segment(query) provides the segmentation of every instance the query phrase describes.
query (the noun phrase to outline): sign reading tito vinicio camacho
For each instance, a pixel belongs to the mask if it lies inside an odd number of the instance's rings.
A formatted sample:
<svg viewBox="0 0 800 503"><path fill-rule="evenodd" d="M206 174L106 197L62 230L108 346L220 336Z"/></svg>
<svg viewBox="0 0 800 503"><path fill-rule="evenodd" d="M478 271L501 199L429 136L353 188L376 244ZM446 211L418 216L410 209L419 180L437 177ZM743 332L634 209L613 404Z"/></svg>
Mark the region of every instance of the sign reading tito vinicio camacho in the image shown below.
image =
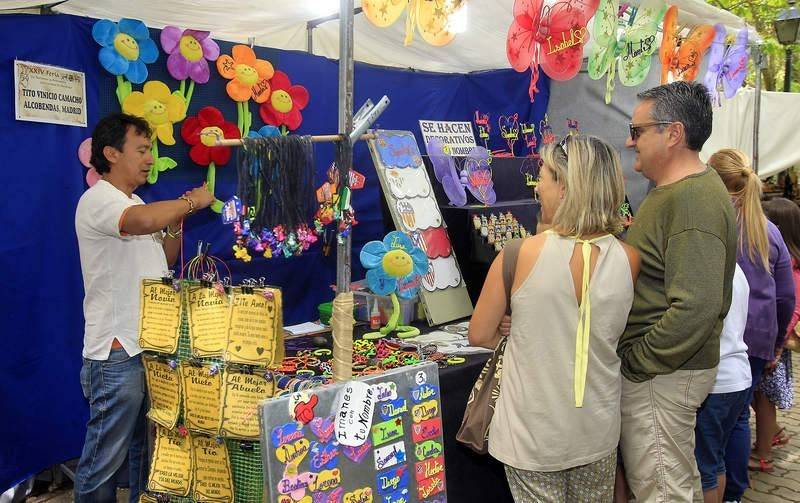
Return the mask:
<svg viewBox="0 0 800 503"><path fill-rule="evenodd" d="M85 73L48 65L16 60L14 64L15 90L15 103L16 119L19 120L86 127L87 123L85 92Z"/></svg>

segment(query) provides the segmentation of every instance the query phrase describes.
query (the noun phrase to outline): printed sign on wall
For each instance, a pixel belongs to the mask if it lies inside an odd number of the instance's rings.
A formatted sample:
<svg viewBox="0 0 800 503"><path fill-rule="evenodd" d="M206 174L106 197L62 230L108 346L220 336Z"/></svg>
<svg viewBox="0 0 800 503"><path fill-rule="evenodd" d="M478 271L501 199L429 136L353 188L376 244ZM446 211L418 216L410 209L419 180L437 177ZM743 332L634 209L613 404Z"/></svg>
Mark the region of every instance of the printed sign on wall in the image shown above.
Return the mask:
<svg viewBox="0 0 800 503"><path fill-rule="evenodd" d="M420 120L420 127L426 146L431 138L440 138L445 146L446 153L455 156L466 156L476 144L471 122L467 121L463 122Z"/></svg>
<svg viewBox="0 0 800 503"><path fill-rule="evenodd" d="M53 66L24 61L16 60L14 64L16 120L19 120L87 127L85 81L85 73Z"/></svg>

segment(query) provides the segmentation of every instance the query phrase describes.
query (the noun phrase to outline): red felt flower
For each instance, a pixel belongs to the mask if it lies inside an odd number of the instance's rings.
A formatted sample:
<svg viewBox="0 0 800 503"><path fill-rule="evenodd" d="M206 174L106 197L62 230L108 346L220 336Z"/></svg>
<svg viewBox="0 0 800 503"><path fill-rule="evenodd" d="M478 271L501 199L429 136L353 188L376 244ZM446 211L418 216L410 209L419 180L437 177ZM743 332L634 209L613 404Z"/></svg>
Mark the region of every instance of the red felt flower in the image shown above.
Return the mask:
<svg viewBox="0 0 800 503"><path fill-rule="evenodd" d="M266 123L278 127L284 125L290 130L298 129L302 121L301 110L307 106L309 99L309 93L305 87L298 85L292 85L287 75L280 71L275 71L270 83L272 90L270 98L260 105L260 115Z"/></svg>
<svg viewBox="0 0 800 503"><path fill-rule="evenodd" d="M189 117L183 123L181 129L181 135L185 142L191 146L189 154L192 161L201 166L208 166L212 161L218 166L226 164L231 156L230 147L213 146L216 141L222 139L235 139L240 138L240 133L236 125L225 120L221 112L213 106L207 106L199 111L196 117Z"/></svg>

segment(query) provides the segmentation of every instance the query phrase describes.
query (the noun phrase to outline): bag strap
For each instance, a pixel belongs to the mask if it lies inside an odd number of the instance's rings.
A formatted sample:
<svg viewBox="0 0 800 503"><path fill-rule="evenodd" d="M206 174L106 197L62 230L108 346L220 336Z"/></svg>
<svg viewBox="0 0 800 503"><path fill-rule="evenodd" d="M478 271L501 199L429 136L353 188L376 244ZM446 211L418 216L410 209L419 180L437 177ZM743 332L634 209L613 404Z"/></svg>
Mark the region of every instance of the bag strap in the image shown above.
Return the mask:
<svg viewBox="0 0 800 503"><path fill-rule="evenodd" d="M513 239L505 244L503 248L503 261L502 266L503 280L506 296L506 314L511 314L511 292L519 251L525 239Z"/></svg>

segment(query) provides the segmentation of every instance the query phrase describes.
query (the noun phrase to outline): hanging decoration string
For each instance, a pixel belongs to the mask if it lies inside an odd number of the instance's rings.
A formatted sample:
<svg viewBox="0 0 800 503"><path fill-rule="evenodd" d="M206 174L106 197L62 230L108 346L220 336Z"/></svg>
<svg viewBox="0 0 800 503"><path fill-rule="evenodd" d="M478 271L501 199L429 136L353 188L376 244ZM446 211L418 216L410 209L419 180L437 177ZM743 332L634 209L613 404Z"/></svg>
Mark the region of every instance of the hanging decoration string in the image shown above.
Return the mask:
<svg viewBox="0 0 800 503"><path fill-rule="evenodd" d="M242 148L237 151L238 192L242 206L240 221L235 226L237 237L236 249L237 257L248 261L250 256L244 257L248 249L263 253L268 258L277 253L287 256L299 255L317 240L316 231L305 222L313 212L314 190L314 154L311 136L291 136L248 138L242 140Z"/></svg>

